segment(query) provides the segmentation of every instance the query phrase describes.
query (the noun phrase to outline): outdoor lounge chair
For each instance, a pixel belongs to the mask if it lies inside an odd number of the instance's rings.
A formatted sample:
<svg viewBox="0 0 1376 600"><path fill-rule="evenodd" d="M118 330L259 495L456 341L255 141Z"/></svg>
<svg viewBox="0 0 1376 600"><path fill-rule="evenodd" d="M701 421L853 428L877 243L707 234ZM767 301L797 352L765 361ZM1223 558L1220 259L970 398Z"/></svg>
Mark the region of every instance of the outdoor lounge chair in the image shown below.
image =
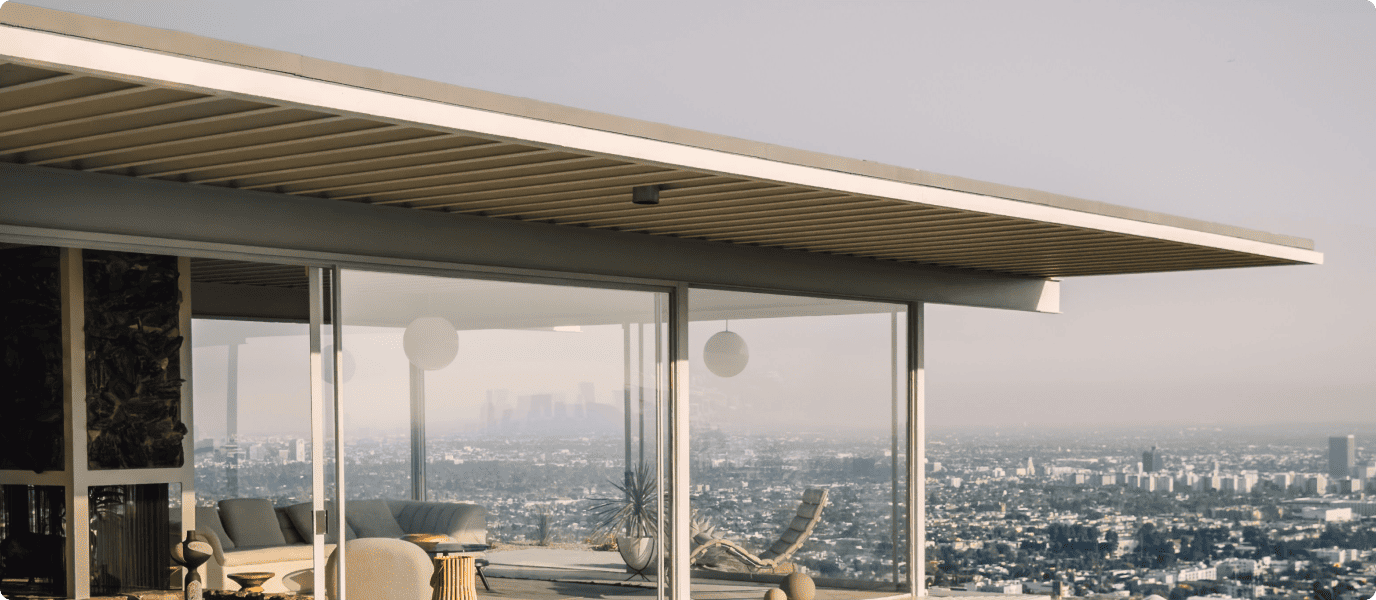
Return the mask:
<svg viewBox="0 0 1376 600"><path fill-rule="evenodd" d="M770 548L757 556L728 539L711 537L710 533L699 534L692 539L693 549L689 558L690 563L708 567L704 558L715 548L745 566L751 572L789 573L794 569L787 561L806 541L820 520L822 510L827 501L828 489L814 488L805 491L800 504L793 518Z"/></svg>

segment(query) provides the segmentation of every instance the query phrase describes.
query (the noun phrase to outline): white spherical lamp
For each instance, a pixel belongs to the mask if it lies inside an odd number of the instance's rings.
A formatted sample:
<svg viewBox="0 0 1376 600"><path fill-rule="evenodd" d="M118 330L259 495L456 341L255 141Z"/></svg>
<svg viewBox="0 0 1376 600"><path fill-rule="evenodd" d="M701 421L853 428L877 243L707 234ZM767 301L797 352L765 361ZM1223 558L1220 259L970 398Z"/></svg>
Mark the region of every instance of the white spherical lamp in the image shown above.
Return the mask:
<svg viewBox="0 0 1376 600"><path fill-rule="evenodd" d="M743 371L749 360L748 348L743 338L735 332L723 331L715 334L707 341L704 347L704 361L708 369L715 375L725 378L733 377Z"/></svg>
<svg viewBox="0 0 1376 600"><path fill-rule="evenodd" d="M459 347L457 332L453 325L444 317L419 317L410 323L403 334L403 348L409 361L420 369L427 370L439 370L449 365L457 355Z"/></svg>

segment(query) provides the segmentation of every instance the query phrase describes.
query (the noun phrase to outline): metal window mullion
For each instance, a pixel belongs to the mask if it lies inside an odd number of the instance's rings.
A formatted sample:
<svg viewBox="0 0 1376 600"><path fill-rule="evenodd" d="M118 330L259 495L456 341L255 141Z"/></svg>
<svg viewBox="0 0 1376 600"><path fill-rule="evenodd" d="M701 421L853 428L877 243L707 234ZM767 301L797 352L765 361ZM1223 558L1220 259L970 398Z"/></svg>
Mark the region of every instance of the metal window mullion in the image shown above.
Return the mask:
<svg viewBox="0 0 1376 600"><path fill-rule="evenodd" d="M346 576L346 542L344 533L346 528L344 419L343 392L342 394L343 364L342 356L344 340L342 334L342 283L340 275L341 270L334 266L331 270L331 296L332 308L331 313L334 347L333 366L336 479L335 509L331 516L334 521L336 536L336 594L334 600L347 600L347 591L345 586Z"/></svg>
<svg viewBox="0 0 1376 600"><path fill-rule="evenodd" d="M325 531L316 517L325 510L324 429L324 402L322 348L322 331L324 315L324 300L323 269L319 267L308 267L309 291L309 327L310 361L309 366L311 425L311 473L312 533L311 537L313 574L313 590L325 590L326 557L324 553Z"/></svg>
<svg viewBox="0 0 1376 600"><path fill-rule="evenodd" d="M426 406L425 389L426 374L424 369L412 363L408 363L410 382L410 459L411 499L415 501L427 501L426 460L425 411Z"/></svg>
<svg viewBox="0 0 1376 600"><path fill-rule="evenodd" d="M655 300L654 325L654 344L655 360L654 364L655 394L655 477L656 489L663 490L665 485L664 481L666 452L664 436L665 431L664 422L664 386L665 380L664 375L663 335L665 323L665 304L666 294L656 292L654 296ZM660 493L656 503L656 556L662 573L669 568L664 560L666 555L664 542L666 534L665 519L664 494ZM665 577L658 577L656 583L656 600L665 600Z"/></svg>
<svg viewBox="0 0 1376 600"><path fill-rule="evenodd" d="M672 584L670 600L690 600L691 587L689 523L689 357L688 340L689 312L688 285L680 283L671 295L669 316L670 372L668 395L670 407L670 443L669 447L671 504L670 522L672 533L671 539L669 573Z"/></svg>

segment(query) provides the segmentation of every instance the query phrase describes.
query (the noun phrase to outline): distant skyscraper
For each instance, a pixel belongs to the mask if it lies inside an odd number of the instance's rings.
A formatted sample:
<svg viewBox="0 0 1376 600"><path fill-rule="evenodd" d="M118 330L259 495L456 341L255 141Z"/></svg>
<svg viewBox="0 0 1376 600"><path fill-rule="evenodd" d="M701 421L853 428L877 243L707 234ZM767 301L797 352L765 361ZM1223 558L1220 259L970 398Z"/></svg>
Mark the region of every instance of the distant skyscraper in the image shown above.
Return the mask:
<svg viewBox="0 0 1376 600"><path fill-rule="evenodd" d="M1293 473L1285 472L1287 473L1279 473L1272 476L1272 481L1276 487L1282 490L1286 490L1294 486L1296 481L1295 477Z"/></svg>
<svg viewBox="0 0 1376 600"><path fill-rule="evenodd" d="M1328 463L1330 476L1336 479L1342 479L1350 477L1351 471L1355 463L1355 451L1354 434L1345 436L1335 436L1329 438L1329 454Z"/></svg>
<svg viewBox="0 0 1376 600"><path fill-rule="evenodd" d="M1305 493L1312 495L1322 495L1327 493L1328 484L1328 480L1327 476L1320 474L1316 474L1307 478L1305 482Z"/></svg>
<svg viewBox="0 0 1376 600"><path fill-rule="evenodd" d="M1142 453L1142 468L1143 472L1154 472L1162 469L1161 458L1156 448L1154 445L1151 449Z"/></svg>
<svg viewBox="0 0 1376 600"><path fill-rule="evenodd" d="M306 440L302 439L295 439L290 449L290 460L294 462L306 462L310 459L307 453L307 447Z"/></svg>
<svg viewBox="0 0 1376 600"><path fill-rule="evenodd" d="M548 394L534 394L529 397L529 410L527 418L533 420L547 420L553 417L553 402L552 395Z"/></svg>

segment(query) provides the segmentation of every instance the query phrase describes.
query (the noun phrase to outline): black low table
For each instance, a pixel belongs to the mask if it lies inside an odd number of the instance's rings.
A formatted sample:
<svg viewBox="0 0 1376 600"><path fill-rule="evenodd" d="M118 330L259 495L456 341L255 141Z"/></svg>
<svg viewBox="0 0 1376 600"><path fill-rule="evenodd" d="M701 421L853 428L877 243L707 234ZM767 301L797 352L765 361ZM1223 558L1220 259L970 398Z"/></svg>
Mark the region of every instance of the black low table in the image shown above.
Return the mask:
<svg viewBox="0 0 1376 600"><path fill-rule="evenodd" d="M490 549L490 545L482 544L463 544L454 542L435 544L433 548L427 551L430 555L439 556L447 556L451 554L482 552ZM491 563L484 558L474 558L475 571L487 591L492 591L485 574L484 569Z"/></svg>

